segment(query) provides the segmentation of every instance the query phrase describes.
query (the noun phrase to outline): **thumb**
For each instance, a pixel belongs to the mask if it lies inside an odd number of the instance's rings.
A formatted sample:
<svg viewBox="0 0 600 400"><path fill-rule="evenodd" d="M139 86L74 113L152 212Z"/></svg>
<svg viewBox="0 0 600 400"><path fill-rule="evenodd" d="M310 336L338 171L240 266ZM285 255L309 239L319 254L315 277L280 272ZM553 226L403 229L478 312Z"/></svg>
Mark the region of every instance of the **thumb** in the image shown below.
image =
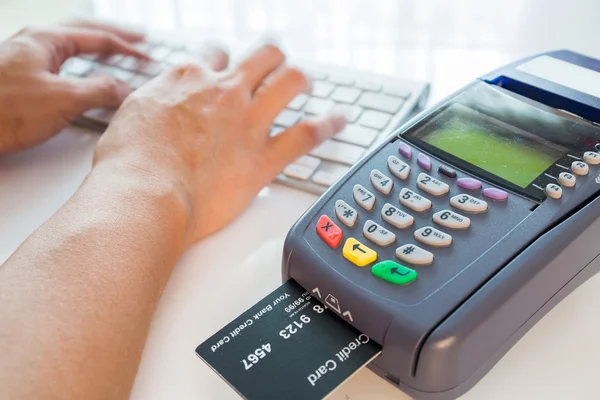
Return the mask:
<svg viewBox="0 0 600 400"><path fill-rule="evenodd" d="M70 78L68 83L69 91L71 92L73 101L73 111L75 115L79 115L90 109L97 108L118 108L132 90L128 84L124 82L108 76L93 76L84 78Z"/></svg>

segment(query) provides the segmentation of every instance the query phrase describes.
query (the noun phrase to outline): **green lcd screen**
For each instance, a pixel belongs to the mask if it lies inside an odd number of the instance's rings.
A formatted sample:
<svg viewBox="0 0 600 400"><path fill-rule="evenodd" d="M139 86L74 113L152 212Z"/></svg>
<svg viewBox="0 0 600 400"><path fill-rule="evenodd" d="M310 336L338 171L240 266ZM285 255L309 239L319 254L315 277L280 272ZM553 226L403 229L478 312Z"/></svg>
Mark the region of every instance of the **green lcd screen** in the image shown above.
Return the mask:
<svg viewBox="0 0 600 400"><path fill-rule="evenodd" d="M526 187L563 155L562 151L553 145L534 136L496 124L485 118L475 118L471 115L460 113L452 113L443 117L443 122L433 124L419 135L421 140L456 157L482 169L522 188Z"/></svg>

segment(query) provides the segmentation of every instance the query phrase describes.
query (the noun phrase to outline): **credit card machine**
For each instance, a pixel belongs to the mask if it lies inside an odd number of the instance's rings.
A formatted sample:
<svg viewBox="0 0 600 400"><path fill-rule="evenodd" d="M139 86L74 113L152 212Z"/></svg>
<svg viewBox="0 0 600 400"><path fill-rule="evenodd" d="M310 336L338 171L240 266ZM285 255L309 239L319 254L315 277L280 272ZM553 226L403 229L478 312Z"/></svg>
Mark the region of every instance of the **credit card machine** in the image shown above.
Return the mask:
<svg viewBox="0 0 600 400"><path fill-rule="evenodd" d="M365 157L322 196L290 230L284 247L283 279L292 278L349 323L383 346L382 354L369 365L372 370L416 399L453 399L468 391L530 328L556 304L600 269L600 226L600 61L569 51L556 51L524 59L489 73L397 129L391 137Z"/></svg>

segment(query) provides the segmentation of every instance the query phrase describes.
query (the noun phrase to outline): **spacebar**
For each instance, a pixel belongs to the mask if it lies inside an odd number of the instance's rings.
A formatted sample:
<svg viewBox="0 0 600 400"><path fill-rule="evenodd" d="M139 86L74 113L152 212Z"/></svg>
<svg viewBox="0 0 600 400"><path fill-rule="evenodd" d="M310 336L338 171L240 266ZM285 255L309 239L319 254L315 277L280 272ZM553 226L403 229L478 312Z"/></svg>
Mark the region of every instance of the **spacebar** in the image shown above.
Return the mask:
<svg viewBox="0 0 600 400"><path fill-rule="evenodd" d="M365 149L361 147L346 143L344 143L332 140L328 140L312 150L310 154L325 160L351 165L357 162L361 158L365 151Z"/></svg>

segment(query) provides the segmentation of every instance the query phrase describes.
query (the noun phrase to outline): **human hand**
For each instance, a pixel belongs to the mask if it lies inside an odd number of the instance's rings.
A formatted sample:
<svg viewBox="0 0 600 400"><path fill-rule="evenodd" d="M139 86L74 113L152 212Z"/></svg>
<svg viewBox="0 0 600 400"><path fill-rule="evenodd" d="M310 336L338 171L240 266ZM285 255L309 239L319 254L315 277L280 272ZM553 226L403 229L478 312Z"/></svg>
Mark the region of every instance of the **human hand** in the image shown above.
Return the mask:
<svg viewBox="0 0 600 400"><path fill-rule="evenodd" d="M160 200L175 192L179 208L171 215L181 215L176 212L183 210L186 228L186 244L196 241L222 228L240 214L249 204L261 188L268 184L284 167L319 143L343 129L345 122L343 115L303 121L274 137L269 137L270 126L274 119L297 94L309 91L309 82L300 70L284 65L284 54L273 45L265 45L234 68L219 73L201 65L192 64L173 68L139 89L126 99L97 145L94 160L94 169L112 171L114 179L135 178L127 181L127 186L137 185L148 195Z"/></svg>
<svg viewBox="0 0 600 400"><path fill-rule="evenodd" d="M133 44L144 39L143 35L104 24L88 21L79 21L51 27L24 29L0 45L0 154L26 149L47 140L88 109L99 107L118 107L131 90L127 84L106 76L97 76L86 78L61 77L57 74L62 64L69 58L81 53L91 53L107 56L111 54L122 54L147 59L145 55L134 48Z"/></svg>

